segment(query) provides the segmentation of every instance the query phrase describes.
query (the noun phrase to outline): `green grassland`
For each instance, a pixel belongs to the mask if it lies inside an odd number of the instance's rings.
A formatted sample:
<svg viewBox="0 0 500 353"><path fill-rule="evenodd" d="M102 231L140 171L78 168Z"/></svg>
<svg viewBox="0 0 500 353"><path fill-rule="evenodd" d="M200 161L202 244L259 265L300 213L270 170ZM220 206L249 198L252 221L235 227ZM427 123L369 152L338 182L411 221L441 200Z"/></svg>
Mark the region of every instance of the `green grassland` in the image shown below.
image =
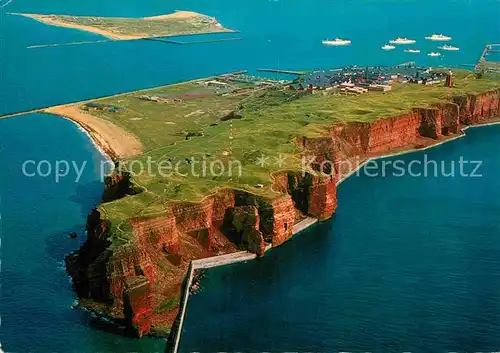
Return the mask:
<svg viewBox="0 0 500 353"><path fill-rule="evenodd" d="M110 121L137 135L144 145L144 154L134 159L146 165L148 160L155 162L150 171L141 173L137 163L128 160L121 163L121 167L135 173L134 182L144 189L143 193L101 205L102 216L111 220L117 231L117 238L126 241L130 230L127 221L132 216L150 216L167 212L169 202L174 201L196 202L222 188L234 188L271 198L278 195L271 188L272 183L271 174L281 170L300 170L300 148L292 141L296 137L312 137L323 136L326 129L333 124L357 121L369 122L381 118L398 116L408 112L415 107L425 107L448 100L454 95L483 92L499 87L498 81L484 77L478 80L472 72L456 72L455 88L406 84L395 85L392 91L385 93L372 92L362 95L334 95L328 92L305 95L287 89L257 88L242 93L234 94L198 83L188 83L98 100L99 103L124 108L117 112L93 111L94 115ZM213 176L209 171L203 176L203 160L209 165L214 162L223 163L226 170L221 176ZM180 172L173 175L158 172L160 163L177 164ZM154 102L141 99L142 95L161 96L166 102ZM226 121L220 119L231 111L236 112L235 118ZM268 157L265 167L256 163L261 156ZM234 89L249 88L248 84L236 84ZM234 161L241 163L241 175L237 175L239 167Z"/></svg>

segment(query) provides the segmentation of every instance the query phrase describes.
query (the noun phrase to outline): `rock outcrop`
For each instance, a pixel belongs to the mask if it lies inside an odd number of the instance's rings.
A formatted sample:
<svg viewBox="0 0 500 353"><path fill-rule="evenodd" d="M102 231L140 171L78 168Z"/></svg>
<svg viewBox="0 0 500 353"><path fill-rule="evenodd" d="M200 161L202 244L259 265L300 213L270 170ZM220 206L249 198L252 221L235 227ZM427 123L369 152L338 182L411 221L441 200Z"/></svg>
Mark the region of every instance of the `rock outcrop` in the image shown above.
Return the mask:
<svg viewBox="0 0 500 353"><path fill-rule="evenodd" d="M125 279L125 289L123 293L124 311L128 329L130 330L130 334L134 336L141 337L145 334L149 333L151 329L151 322L150 318L153 312L152 307L152 301L151 284L146 276L136 276Z"/></svg>

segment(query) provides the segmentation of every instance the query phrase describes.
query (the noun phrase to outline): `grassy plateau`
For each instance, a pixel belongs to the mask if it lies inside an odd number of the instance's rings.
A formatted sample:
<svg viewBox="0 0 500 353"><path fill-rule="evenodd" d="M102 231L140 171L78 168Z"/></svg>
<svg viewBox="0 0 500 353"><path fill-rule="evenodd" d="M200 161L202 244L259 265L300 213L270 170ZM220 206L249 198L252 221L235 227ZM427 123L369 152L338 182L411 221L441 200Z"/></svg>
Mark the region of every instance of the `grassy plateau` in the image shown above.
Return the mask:
<svg viewBox="0 0 500 353"><path fill-rule="evenodd" d="M104 217L111 220L117 231L115 236L125 242L129 237L130 228L128 220L132 217L162 214L168 211L168 203L172 201L196 202L222 188L240 189L270 198L278 196L272 189L271 173L283 170L299 170L301 149L292 141L296 137L314 137L323 136L327 128L335 124L357 121L368 122L381 118L395 117L408 112L415 107L427 107L433 104L450 100L453 95L485 92L499 87L498 81L484 77L478 80L472 72L457 71L455 85L452 89L439 85L430 86L411 84L395 84L392 90L386 93L372 92L361 95L343 95L333 94L329 91L321 91L306 95L279 86L271 87L237 82L221 88L208 85L206 80L158 88L94 101L99 107L88 107L87 103L78 106L95 116L111 122L136 135L143 144L144 154L121 162L119 167L135 173L134 181L145 192L100 205L100 209ZM141 172L140 164L147 167L149 159L152 163L149 171ZM178 173L171 173L169 167L177 165ZM207 171L204 175L202 161L206 162ZM215 174L210 171L210 165L214 165ZM266 158L264 166L261 162L262 155ZM223 164L224 172L219 174Z"/></svg>

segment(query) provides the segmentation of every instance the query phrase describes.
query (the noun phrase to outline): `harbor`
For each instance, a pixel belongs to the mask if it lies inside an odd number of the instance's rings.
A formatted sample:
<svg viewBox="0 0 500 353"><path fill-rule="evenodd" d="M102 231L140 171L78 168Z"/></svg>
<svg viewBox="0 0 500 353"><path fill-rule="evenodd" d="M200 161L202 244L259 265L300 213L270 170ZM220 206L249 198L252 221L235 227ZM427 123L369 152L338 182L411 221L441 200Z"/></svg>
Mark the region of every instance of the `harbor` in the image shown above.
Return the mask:
<svg viewBox="0 0 500 353"><path fill-rule="evenodd" d="M475 71L479 73L480 72L487 72L500 73L500 61L488 60L488 55L500 53L500 44L487 44L484 49L475 67Z"/></svg>

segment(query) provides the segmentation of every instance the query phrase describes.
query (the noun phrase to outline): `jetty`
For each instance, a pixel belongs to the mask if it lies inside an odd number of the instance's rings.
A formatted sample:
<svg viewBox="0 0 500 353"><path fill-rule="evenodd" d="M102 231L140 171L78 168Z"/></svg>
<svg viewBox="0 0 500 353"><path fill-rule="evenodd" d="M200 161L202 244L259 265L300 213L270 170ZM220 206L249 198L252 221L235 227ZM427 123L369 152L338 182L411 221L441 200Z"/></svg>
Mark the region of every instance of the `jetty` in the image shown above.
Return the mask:
<svg viewBox="0 0 500 353"><path fill-rule="evenodd" d="M144 38L141 40L145 40L159 42L170 44L181 45L190 45L195 44L212 43L221 42L236 41L243 40L243 38L241 37L229 38L209 39L205 40L187 41L178 41L167 39L160 37L156 37L158 38Z"/></svg>
<svg viewBox="0 0 500 353"><path fill-rule="evenodd" d="M69 46L77 45L92 44L111 42L115 40L108 39L107 40L89 41L72 42L66 43L45 44L37 45L32 45L25 48L29 49L34 49L50 47Z"/></svg>
<svg viewBox="0 0 500 353"><path fill-rule="evenodd" d="M300 75L305 75L309 73L305 71L281 70L282 69L273 69L259 68L261 69L257 69L257 71L264 72L277 73L281 74Z"/></svg>
<svg viewBox="0 0 500 353"><path fill-rule="evenodd" d="M130 41L145 40L177 45L187 45L209 43L225 42L234 41L239 41L245 39L242 37L222 38L216 39L211 39L191 41L182 41L167 39L164 37L147 37L149 38L131 39L126 41ZM52 47L69 46L89 44L105 43L110 42L114 42L117 40L109 39L104 39L106 40L90 41L70 42L66 43L62 43L44 44L27 46L26 49L36 49Z"/></svg>
<svg viewBox="0 0 500 353"><path fill-rule="evenodd" d="M485 58L490 54L495 53L500 53L500 44L487 44L484 49L475 67L475 71L478 72L482 70L493 72L500 72L500 61L489 61Z"/></svg>

